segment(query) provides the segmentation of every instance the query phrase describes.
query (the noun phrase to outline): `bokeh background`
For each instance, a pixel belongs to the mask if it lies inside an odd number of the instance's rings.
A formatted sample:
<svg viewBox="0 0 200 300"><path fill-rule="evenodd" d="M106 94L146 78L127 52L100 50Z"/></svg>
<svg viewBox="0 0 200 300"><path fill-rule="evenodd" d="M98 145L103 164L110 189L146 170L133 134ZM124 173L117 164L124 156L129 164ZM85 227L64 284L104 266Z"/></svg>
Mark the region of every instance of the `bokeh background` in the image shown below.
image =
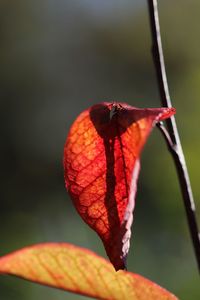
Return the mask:
<svg viewBox="0 0 200 300"><path fill-rule="evenodd" d="M124 101L138 107L159 107L160 103L153 64L150 51L151 41L146 0L125 0L17 0L0 0L0 94L0 137L1 141L0 170L1 174L0 203L0 255L30 244L52 241L64 241L89 248L105 257L105 253L99 238L82 221L73 207L64 187L62 162L63 148L68 130L75 117L84 109L93 104L103 101ZM140 175L131 246L128 262L129 270L139 273L155 281L173 292L183 300L200 300L200 284L174 165L159 131L155 128L142 154L142 169ZM184 1L159 1L162 35L168 77L173 104L177 111L177 121L188 166L197 208L197 215L200 223L200 191L199 186L200 154L200 129L199 125L200 105L200 39L198 38L200 29L200 2L196 0ZM0 300L37 300L88 299L83 297L41 286L3 275L0 279Z"/></svg>

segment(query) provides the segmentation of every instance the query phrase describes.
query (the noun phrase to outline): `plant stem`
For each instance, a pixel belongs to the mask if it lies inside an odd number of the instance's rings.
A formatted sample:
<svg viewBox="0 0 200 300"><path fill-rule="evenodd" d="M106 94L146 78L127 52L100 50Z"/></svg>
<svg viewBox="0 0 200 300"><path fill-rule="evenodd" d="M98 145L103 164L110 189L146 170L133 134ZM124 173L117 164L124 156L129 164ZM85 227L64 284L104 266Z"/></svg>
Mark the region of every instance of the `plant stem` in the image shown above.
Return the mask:
<svg viewBox="0 0 200 300"><path fill-rule="evenodd" d="M195 206L191 186L186 164L175 119L173 115L172 117L166 120L167 130L164 126L163 123L159 123L158 126L162 133L164 137L175 164L183 199L190 233L192 240L198 266L198 268L200 273L200 237L197 223L195 213ZM167 80L161 37L159 19L158 9L157 4L157 0L148 0L149 15L150 19L150 23L152 38L152 53L156 71L159 89L161 100L162 105L166 107L172 107Z"/></svg>

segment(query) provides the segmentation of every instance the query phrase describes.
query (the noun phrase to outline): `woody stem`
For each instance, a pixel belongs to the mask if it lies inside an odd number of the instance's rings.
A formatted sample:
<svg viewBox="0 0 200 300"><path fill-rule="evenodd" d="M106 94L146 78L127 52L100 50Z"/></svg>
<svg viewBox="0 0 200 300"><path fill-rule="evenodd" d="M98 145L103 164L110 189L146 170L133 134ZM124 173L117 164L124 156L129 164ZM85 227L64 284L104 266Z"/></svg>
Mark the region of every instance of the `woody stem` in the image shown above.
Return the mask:
<svg viewBox="0 0 200 300"><path fill-rule="evenodd" d="M166 124L167 130L162 123L159 123L158 126L162 133L164 137L175 164L178 177L183 200L188 223L189 229L198 266L199 271L200 273L200 236L196 219L195 212L195 205L194 201L189 177L185 159L176 123L174 115L172 117L166 120ZM172 107L168 84L167 79L162 45L160 29L158 9L157 0L148 0L148 4L150 24L152 39L152 54L154 62L155 67L162 106L167 107Z"/></svg>

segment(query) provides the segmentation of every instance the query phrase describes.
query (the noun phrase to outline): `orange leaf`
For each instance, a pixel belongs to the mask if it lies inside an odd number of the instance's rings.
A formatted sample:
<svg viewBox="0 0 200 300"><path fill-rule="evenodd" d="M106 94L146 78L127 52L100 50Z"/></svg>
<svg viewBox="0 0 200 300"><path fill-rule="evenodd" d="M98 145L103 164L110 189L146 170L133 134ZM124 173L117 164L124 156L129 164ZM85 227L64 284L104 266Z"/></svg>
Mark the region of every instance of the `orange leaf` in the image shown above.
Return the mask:
<svg viewBox="0 0 200 300"><path fill-rule="evenodd" d="M161 287L139 275L123 271L116 272L111 264L101 257L88 250L64 243L50 243L31 246L12 253L0 258L0 273L3 274L15 275L28 280L53 287L65 290L99 299L118 300L176 300L176 297Z"/></svg>
<svg viewBox="0 0 200 300"><path fill-rule="evenodd" d="M114 266L116 270L125 269L125 263L129 248L129 243L131 234L132 214L135 203L135 197L137 186L137 180L139 172L139 159L140 153L153 126L157 122L167 118L175 113L175 109L171 108L143 109L135 108L123 103L104 103L95 105L81 113L75 121L71 128L65 145L64 156L65 182L77 210L86 223L96 231L103 241L107 254Z"/></svg>

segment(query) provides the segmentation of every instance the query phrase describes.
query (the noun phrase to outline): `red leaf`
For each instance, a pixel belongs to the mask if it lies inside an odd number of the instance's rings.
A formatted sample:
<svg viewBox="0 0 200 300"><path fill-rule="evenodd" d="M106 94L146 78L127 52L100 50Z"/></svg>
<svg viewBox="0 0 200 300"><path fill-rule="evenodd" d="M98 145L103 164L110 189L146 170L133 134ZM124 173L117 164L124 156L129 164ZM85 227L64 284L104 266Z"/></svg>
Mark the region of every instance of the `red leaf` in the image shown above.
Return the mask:
<svg viewBox="0 0 200 300"><path fill-rule="evenodd" d="M65 145L64 154L64 165L66 186L73 200L75 206L77 210L86 223L96 231L103 241L107 254L114 266L116 270L125 268L125 262L128 252L131 233L132 215L135 203L134 201L137 187L137 181L139 170L139 159L140 153L153 126L157 122L167 118L175 113L175 109L171 108L139 109L123 103L103 103L95 105L81 113L75 121L71 128Z"/></svg>
<svg viewBox="0 0 200 300"><path fill-rule="evenodd" d="M24 248L0 258L0 274L6 274L15 275L31 281L80 294L87 296L94 297L95 299L114 300L178 300L176 297L161 287L139 275L123 271L115 272L111 264L107 261L88 250L79 248L69 244L63 243L47 243Z"/></svg>

